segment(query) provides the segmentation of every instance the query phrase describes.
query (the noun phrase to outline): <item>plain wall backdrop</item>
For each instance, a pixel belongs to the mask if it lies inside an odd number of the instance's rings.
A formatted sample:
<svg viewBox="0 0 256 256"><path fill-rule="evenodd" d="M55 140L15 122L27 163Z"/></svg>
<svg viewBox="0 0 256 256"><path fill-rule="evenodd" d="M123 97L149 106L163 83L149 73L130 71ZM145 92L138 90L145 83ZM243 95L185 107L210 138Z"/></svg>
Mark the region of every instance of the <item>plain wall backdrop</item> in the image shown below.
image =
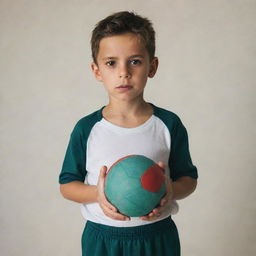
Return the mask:
<svg viewBox="0 0 256 256"><path fill-rule="evenodd" d="M108 102L103 86L95 80L90 69L91 57L89 41L93 27L101 19L114 12L124 10L134 11L152 20L156 31L157 49L156 53L160 61L159 69L155 78L149 80L145 95L147 100L176 113L180 116L188 131L192 158L199 171L198 187L195 193L180 202L180 212L173 217L179 229L183 256L245 255L250 256L256 255L256 203L255 146L256 126L255 81L256 55L256 1L250 0L217 1L205 0L149 0L145 1L55 0L50 1L36 0L0 0L0 81L1 91L0 102L1 128L0 221L0 254L4 256L70 256L81 254L80 239L84 224L78 204L63 199L59 192L58 177L71 131L78 119L92 112Z"/></svg>

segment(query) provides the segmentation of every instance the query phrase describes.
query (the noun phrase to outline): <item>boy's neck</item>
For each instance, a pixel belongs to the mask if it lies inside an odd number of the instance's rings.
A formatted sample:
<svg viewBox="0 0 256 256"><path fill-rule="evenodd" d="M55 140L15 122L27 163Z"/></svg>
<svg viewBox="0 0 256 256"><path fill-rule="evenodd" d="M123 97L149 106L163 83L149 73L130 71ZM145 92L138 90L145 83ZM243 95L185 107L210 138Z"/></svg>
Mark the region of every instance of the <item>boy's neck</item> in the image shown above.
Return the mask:
<svg viewBox="0 0 256 256"><path fill-rule="evenodd" d="M150 104L143 100L142 100L138 102L122 102L118 101L118 102L111 101L104 109L104 111L103 111L105 115L113 115L122 117L126 118L144 115L151 114L152 114L152 107Z"/></svg>
<svg viewBox="0 0 256 256"><path fill-rule="evenodd" d="M120 102L110 101L108 105L103 109L103 113L102 113L104 118L113 123L124 127L135 127L143 123L149 119L152 115L153 113L153 109L151 105L143 100L136 102Z"/></svg>

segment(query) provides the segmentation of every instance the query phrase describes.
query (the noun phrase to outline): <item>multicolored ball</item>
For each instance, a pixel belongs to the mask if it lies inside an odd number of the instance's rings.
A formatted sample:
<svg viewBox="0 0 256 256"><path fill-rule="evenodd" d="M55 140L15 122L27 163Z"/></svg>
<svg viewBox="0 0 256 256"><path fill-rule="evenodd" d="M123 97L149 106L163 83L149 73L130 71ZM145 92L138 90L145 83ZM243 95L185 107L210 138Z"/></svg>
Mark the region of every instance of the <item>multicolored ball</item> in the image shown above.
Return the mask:
<svg viewBox="0 0 256 256"><path fill-rule="evenodd" d="M105 194L110 203L114 205L119 211L121 213L127 216L134 217L144 216L151 212L159 203L159 202L166 192L166 188L164 172L162 168L152 160L142 155L130 155L120 159L112 165L107 174L105 182Z"/></svg>

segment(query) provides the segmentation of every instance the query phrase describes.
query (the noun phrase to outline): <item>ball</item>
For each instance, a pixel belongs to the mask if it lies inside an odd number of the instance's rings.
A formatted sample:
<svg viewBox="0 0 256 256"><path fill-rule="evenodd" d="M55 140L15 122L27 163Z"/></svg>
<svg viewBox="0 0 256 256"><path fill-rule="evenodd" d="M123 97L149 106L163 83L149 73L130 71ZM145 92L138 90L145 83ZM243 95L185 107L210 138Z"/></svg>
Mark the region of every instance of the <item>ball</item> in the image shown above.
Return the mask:
<svg viewBox="0 0 256 256"><path fill-rule="evenodd" d="M159 203L161 199L166 193L166 188L164 172L162 168L152 160L142 155L130 155L120 159L111 166L107 173L105 181L105 194L109 202L115 206L119 211L121 213L127 216L134 217L144 216L151 212Z"/></svg>

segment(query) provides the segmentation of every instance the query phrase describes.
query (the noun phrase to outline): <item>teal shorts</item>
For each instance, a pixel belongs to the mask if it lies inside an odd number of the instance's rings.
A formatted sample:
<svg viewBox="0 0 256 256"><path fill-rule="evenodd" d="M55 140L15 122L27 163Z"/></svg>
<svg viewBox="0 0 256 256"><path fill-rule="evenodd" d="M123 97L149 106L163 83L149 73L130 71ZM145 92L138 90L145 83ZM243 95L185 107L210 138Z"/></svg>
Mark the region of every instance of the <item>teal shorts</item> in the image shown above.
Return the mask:
<svg viewBox="0 0 256 256"><path fill-rule="evenodd" d="M176 226L171 217L165 219L154 223L141 226L131 227L116 227L108 226L87 221L82 237L82 255L85 256L180 256L180 245L178 233Z"/></svg>

